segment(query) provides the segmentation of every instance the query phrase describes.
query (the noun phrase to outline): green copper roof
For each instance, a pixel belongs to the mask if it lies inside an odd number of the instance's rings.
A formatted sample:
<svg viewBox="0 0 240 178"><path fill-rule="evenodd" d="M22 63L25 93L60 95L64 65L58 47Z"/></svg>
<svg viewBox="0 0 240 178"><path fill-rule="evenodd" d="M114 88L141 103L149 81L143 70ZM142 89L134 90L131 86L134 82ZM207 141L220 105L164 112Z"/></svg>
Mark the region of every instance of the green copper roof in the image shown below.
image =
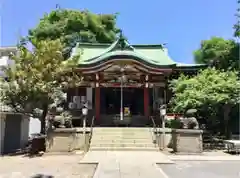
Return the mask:
<svg viewBox="0 0 240 178"><path fill-rule="evenodd" d="M161 45L130 45L126 40L122 41L123 40L119 38L119 39L112 44L113 45L101 44L77 44L75 48L74 48L72 52L72 56L73 56L81 54L83 55L80 55L79 64L82 65L93 65L100 62L119 57L123 58L139 60L139 61L155 66L163 66L176 65L176 64L168 55L165 48Z"/></svg>
<svg viewBox="0 0 240 178"><path fill-rule="evenodd" d="M162 45L131 45L121 36L112 44L95 44L79 43L73 48L71 56L76 56L80 55L79 62L79 66L93 66L103 62L107 62L108 60L115 59L129 59L138 61L146 64L147 65L159 68L164 67L170 67L170 66L178 68L199 68L199 66L194 64L188 64L178 63L172 60L169 56L166 48Z"/></svg>

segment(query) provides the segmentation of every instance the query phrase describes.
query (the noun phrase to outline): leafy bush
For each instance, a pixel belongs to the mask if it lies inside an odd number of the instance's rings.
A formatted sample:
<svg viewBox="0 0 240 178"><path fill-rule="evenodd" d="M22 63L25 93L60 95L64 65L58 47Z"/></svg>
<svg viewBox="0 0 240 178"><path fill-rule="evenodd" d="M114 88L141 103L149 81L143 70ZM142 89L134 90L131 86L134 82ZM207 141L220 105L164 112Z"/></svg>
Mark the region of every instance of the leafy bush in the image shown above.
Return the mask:
<svg viewBox="0 0 240 178"><path fill-rule="evenodd" d="M181 120L177 119L170 119L172 120L168 120L166 123L166 127L167 127L174 129L178 129L182 128L182 124Z"/></svg>

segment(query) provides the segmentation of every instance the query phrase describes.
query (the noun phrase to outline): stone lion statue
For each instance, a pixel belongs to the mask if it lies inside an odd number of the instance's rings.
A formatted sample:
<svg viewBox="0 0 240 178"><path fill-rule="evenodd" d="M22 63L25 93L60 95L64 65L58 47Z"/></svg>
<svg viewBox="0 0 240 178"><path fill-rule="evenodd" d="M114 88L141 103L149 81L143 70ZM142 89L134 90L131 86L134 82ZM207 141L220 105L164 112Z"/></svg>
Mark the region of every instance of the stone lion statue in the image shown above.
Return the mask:
<svg viewBox="0 0 240 178"><path fill-rule="evenodd" d="M199 129L199 124L196 118L195 116L194 118L194 114L196 111L195 112L191 112L191 110L189 110L185 113L184 117L180 117L180 121L181 119L183 129Z"/></svg>

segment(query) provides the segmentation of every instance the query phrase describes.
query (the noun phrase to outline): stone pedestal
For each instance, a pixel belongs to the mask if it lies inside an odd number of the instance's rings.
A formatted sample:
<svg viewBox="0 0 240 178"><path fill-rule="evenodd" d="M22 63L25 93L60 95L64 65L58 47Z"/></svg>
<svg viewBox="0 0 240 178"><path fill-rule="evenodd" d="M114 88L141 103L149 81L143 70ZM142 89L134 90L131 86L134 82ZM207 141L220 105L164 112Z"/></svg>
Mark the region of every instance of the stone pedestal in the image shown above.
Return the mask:
<svg viewBox="0 0 240 178"><path fill-rule="evenodd" d="M48 133L47 138L47 152L71 152L77 150L84 150L84 148L88 148L89 146L90 131L89 128L87 128L86 133L86 140L84 139L83 130L82 128L58 128Z"/></svg>
<svg viewBox="0 0 240 178"><path fill-rule="evenodd" d="M164 131L165 129L165 134L163 134L163 130L162 128L158 128L155 132L155 134L154 134L156 138L155 137L156 141L157 145L158 143L159 148L172 148L172 129L170 128L165 128Z"/></svg>
<svg viewBox="0 0 240 178"><path fill-rule="evenodd" d="M178 154L198 154L202 153L203 149L202 142L202 135L203 131L202 130L186 129L173 129L172 132L173 147L173 151Z"/></svg>

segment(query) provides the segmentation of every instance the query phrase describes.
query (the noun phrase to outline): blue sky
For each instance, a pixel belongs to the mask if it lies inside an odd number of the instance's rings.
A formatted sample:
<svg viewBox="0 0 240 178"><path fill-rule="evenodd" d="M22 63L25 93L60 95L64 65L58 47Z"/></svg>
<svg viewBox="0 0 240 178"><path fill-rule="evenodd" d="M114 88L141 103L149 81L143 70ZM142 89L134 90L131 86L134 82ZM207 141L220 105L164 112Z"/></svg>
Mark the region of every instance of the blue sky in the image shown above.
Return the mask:
<svg viewBox="0 0 240 178"><path fill-rule="evenodd" d="M19 36L27 34L28 29L35 26L44 13L49 12L59 3L62 8L81 9L87 9L96 13L111 13L120 12L117 22L118 26L123 30L124 34L132 44L157 44L166 43L169 53L173 60L180 62L193 63L193 51L199 47L201 40L208 39L212 36L220 36L226 38L232 38L233 31L232 27L237 18L233 15L236 11L237 5L236 0L155 0L120 0L116 1L110 0L51 0L2 0L3 4L0 10L1 20L1 41L0 46L4 46L15 45Z"/></svg>

